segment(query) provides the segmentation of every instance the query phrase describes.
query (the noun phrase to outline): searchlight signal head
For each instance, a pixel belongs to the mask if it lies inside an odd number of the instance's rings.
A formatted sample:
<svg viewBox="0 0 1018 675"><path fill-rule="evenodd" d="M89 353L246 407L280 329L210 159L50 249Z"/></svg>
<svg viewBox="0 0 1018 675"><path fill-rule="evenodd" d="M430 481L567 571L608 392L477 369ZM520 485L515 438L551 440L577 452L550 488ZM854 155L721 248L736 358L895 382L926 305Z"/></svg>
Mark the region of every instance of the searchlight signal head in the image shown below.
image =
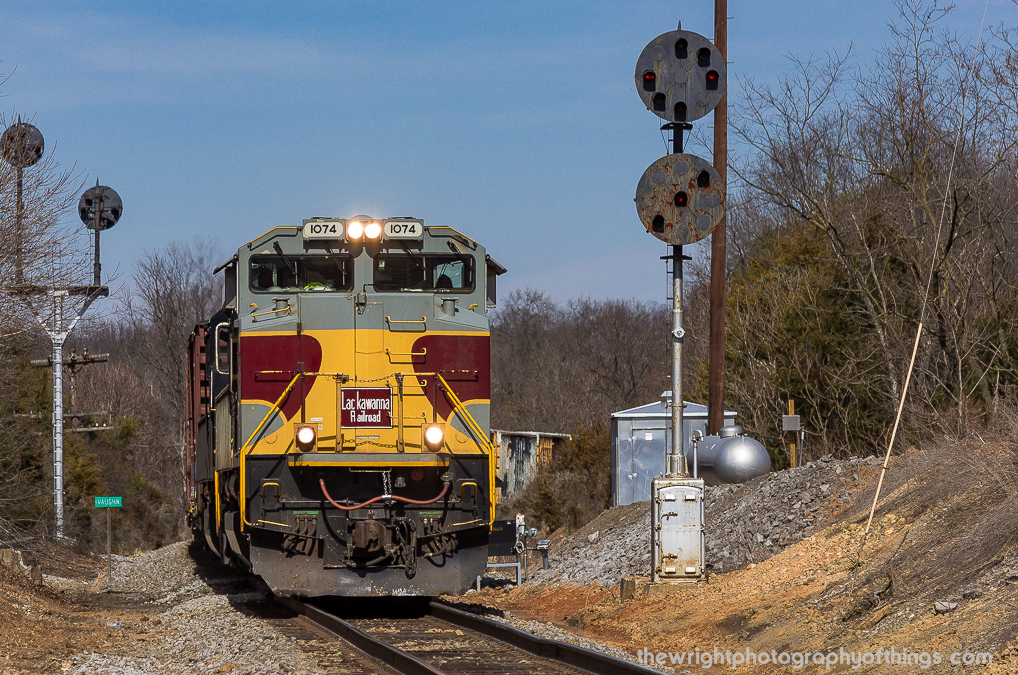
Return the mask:
<svg viewBox="0 0 1018 675"><path fill-rule="evenodd" d="M100 231L106 230L114 226L119 220L123 211L122 199L116 191L109 187L100 185L97 180L96 186L88 189L80 196L78 208L79 218L87 228Z"/></svg>
<svg viewBox="0 0 1018 675"><path fill-rule="evenodd" d="M23 122L19 121L8 127L0 137L0 155L8 164L17 169L23 169L34 165L42 158L44 151L44 140L40 131L33 125Z"/></svg>

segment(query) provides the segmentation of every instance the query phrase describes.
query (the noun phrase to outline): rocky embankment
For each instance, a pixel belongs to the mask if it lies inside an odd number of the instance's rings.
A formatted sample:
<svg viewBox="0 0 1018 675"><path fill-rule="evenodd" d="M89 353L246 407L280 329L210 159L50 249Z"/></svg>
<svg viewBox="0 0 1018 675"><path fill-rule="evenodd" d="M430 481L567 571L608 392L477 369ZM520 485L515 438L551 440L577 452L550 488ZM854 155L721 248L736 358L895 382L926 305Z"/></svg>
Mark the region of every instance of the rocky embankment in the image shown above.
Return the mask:
<svg viewBox="0 0 1018 675"><path fill-rule="evenodd" d="M826 457L797 468L772 473L744 484L707 487L706 499L706 535L707 561L715 572L726 572L760 562L811 535L828 522L837 506L851 504L860 486L860 473L879 466L880 460L874 457L837 460ZM650 502L640 502L607 511L567 538L552 551L549 570L540 570L530 575L529 583L572 581L612 586L628 575L650 574Z"/></svg>

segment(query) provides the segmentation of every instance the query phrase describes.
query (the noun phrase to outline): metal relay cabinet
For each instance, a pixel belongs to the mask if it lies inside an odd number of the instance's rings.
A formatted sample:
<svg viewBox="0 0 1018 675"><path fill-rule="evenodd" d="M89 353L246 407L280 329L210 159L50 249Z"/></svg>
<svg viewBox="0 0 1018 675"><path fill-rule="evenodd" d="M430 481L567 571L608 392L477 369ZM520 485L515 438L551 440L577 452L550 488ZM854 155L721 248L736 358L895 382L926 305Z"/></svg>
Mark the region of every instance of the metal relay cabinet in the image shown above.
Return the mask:
<svg viewBox="0 0 1018 675"><path fill-rule="evenodd" d="M686 477L662 477L653 479L652 490L656 496L652 500L652 536L654 540L651 547L655 558L651 562L652 581L657 582L664 580L694 582L703 577L705 548L704 527L704 480Z"/></svg>

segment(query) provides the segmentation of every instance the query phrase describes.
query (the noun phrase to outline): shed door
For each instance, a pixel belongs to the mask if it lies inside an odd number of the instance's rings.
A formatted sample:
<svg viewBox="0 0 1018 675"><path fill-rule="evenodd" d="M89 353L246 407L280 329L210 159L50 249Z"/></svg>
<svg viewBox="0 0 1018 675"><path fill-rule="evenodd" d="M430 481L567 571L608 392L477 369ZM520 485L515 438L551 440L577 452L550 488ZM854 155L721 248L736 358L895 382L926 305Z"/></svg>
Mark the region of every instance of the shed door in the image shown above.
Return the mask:
<svg viewBox="0 0 1018 675"><path fill-rule="evenodd" d="M633 484L633 501L645 501L651 499L651 482L654 478L664 475L665 469L666 437L665 430L660 428L654 429L633 428L633 457L632 464Z"/></svg>

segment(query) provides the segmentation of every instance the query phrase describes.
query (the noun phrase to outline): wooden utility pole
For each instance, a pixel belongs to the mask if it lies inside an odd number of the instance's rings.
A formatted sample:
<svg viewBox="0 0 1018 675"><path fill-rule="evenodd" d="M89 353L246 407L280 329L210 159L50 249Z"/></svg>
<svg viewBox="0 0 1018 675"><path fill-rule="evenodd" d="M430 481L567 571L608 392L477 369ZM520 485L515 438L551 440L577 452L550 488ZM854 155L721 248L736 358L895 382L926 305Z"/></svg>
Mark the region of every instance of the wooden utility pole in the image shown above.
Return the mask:
<svg viewBox="0 0 1018 675"><path fill-rule="evenodd" d="M708 427L708 434L717 434L723 424L725 400L724 394L725 382L725 305L726 283L726 219L723 214L712 234L711 253L711 276L710 293ZM718 106L714 108L714 141L713 164L723 185L727 186L728 119L727 114L727 93L724 93ZM727 63L727 0L715 0L715 27L714 44Z"/></svg>

